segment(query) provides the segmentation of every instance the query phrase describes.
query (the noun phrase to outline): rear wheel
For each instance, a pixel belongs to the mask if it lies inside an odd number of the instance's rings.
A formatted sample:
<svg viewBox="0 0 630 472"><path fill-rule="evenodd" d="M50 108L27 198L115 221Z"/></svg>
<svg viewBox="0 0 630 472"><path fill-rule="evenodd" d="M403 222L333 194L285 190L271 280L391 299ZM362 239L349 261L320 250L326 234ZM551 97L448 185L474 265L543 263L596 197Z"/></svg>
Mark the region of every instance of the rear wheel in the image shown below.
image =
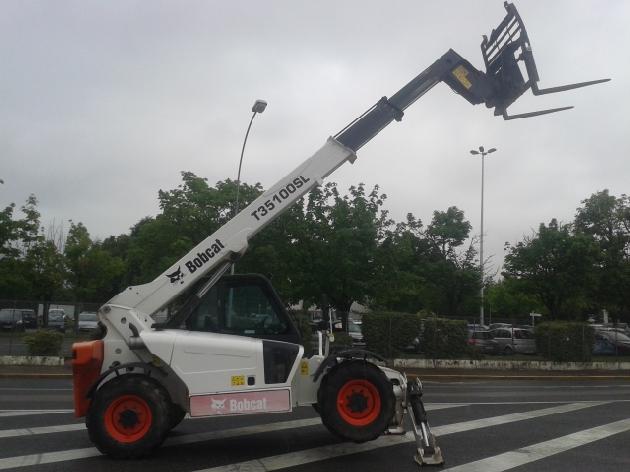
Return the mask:
<svg viewBox="0 0 630 472"><path fill-rule="evenodd" d="M503 353L506 355L510 355L514 354L514 349L510 346L508 345L504 347Z"/></svg>
<svg viewBox="0 0 630 472"><path fill-rule="evenodd" d="M330 431L344 439L356 442L363 442L375 439L386 430L393 414L395 401L391 384L383 372L373 364L363 361L346 361L334 368L325 378L318 393L318 403L320 407L322 422Z"/></svg>
<svg viewBox="0 0 630 472"><path fill-rule="evenodd" d="M140 375L125 375L112 380L96 391L86 418L86 424L90 439L101 452L115 458L122 459L140 458L148 454L161 444L169 424L169 403L167 394L159 384L148 377Z"/></svg>

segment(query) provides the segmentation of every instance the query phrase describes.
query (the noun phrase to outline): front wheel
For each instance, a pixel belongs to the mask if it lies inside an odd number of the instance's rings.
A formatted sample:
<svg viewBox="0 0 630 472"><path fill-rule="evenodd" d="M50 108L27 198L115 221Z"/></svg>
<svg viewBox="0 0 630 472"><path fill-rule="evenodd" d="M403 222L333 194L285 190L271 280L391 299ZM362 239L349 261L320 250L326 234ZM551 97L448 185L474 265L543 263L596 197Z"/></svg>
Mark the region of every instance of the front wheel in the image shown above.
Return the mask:
<svg viewBox="0 0 630 472"><path fill-rule="evenodd" d="M96 391L86 418L86 424L90 439L102 453L118 459L133 459L146 456L162 443L169 426L169 402L167 394L161 386L151 378L141 375L123 375L112 380Z"/></svg>
<svg viewBox="0 0 630 472"><path fill-rule="evenodd" d="M373 364L363 361L344 361L329 373L321 384L318 399L323 424L332 432L344 439L359 443L375 439L386 430L393 415L395 400L391 383L380 369Z"/></svg>

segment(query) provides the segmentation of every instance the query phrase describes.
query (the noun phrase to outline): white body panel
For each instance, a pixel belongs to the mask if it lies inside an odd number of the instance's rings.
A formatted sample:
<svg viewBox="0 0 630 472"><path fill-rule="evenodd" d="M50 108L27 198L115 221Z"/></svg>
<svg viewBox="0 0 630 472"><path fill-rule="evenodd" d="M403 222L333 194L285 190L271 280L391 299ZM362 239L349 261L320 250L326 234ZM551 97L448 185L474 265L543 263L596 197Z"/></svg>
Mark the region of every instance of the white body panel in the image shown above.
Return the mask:
<svg viewBox="0 0 630 472"><path fill-rule="evenodd" d="M206 393L260 389L264 386L264 372L262 340L246 337L210 333L179 331L175 341L171 367L187 386L191 396ZM255 385L232 386L232 377L255 376Z"/></svg>

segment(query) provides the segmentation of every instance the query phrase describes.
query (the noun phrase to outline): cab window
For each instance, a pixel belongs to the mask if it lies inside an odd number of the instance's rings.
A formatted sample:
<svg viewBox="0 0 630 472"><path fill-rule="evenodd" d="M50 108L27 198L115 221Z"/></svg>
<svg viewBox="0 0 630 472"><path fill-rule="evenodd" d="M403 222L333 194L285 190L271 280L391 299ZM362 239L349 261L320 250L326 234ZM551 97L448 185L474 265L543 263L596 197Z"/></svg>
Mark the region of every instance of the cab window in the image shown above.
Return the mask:
<svg viewBox="0 0 630 472"><path fill-rule="evenodd" d="M226 284L217 284L205 295L203 301L193 312L186 323L188 329L196 331L204 331L249 336L286 334L289 330L289 326L286 320L282 318L262 287L256 284L231 286Z"/></svg>

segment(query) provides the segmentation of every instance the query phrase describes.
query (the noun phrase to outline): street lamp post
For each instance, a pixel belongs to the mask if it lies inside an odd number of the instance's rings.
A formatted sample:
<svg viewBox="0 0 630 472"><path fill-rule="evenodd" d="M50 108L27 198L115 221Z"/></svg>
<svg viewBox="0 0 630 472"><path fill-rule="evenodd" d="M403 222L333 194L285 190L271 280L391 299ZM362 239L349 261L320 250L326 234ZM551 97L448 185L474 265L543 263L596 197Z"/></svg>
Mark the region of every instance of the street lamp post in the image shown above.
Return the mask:
<svg viewBox="0 0 630 472"><path fill-rule="evenodd" d="M485 152L484 146L480 146L478 151L473 149L469 152L473 155L481 155L482 168L481 177L481 222L480 245L480 262L481 282L480 299L481 297L480 310L480 325L484 326L484 260L483 256L484 226L484 183L485 161L485 156L494 152L498 149L492 148Z"/></svg>
<svg viewBox="0 0 630 472"><path fill-rule="evenodd" d="M254 105L252 107L252 115L246 132L241 151L238 169L237 178L237 187L236 192L235 207L233 216L237 216L239 209L240 183L242 165L244 153L248 137L252 126L253 120L258 113L263 113L267 106L267 102L259 99L255 101ZM231 274L234 274L235 264L232 264L231 269Z"/></svg>

